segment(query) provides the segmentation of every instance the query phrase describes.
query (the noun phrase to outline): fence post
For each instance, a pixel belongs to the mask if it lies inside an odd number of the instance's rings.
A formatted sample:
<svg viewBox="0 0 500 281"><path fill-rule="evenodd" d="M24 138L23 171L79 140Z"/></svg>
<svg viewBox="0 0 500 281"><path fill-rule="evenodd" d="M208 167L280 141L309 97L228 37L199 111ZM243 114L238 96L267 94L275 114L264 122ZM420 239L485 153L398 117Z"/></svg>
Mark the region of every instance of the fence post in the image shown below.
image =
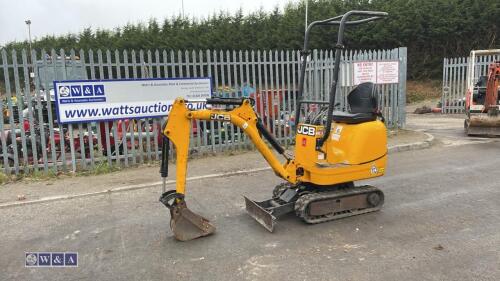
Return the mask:
<svg viewBox="0 0 500 281"><path fill-rule="evenodd" d="M17 53L14 49L12 52L12 64L14 72L14 82L16 95L17 103L18 127L20 131L22 152L22 159L23 169L26 174L28 171L28 159L26 139L25 131L24 126L24 118L23 114L24 106L24 100L21 89L20 83L19 66L17 60ZM16 112L12 112L15 118ZM25 79L27 77L22 77Z"/></svg>
<svg viewBox="0 0 500 281"><path fill-rule="evenodd" d="M5 82L6 97L7 101L6 100L7 105L9 125L9 130L11 138L13 158L13 167L16 174L19 174L19 165L18 152L16 140L16 136L13 110L12 99L9 70L7 53L4 49L2 53L3 66L3 70ZM8 156L5 153L4 156Z"/></svg>
<svg viewBox="0 0 500 281"><path fill-rule="evenodd" d="M442 114L446 113L447 108L446 107L445 103L446 99L446 91L447 83L446 85L447 79L448 60L447 58L443 58L443 71L442 86L441 105L441 112Z"/></svg>
<svg viewBox="0 0 500 281"><path fill-rule="evenodd" d="M34 72L34 62L32 62L31 69L28 63L27 51L23 49L22 54L23 72L25 79L25 86L24 95L27 101L28 116L29 128L29 132L31 144L31 150L33 166L33 171L38 171L38 149L36 143L36 133L34 127L34 122L33 101L31 95L31 78L29 72Z"/></svg>
<svg viewBox="0 0 500 281"><path fill-rule="evenodd" d="M406 124L406 90L407 68L407 47L400 47L399 50L400 63L400 67L399 90L399 95L398 99L399 103L399 121L400 119L399 126L401 128L405 128Z"/></svg>
<svg viewBox="0 0 500 281"><path fill-rule="evenodd" d="M1 111L0 118L0 127L1 141L3 157L3 161L4 169L6 173L10 173L10 168L7 149L7 136L4 129L4 104L3 99L0 99L0 107ZM7 84L8 76L5 75L5 70L7 67L8 63L7 59L6 50L2 48L1 53L2 63L4 71L4 80L5 84ZM7 87L5 90L6 90L7 93Z"/></svg>

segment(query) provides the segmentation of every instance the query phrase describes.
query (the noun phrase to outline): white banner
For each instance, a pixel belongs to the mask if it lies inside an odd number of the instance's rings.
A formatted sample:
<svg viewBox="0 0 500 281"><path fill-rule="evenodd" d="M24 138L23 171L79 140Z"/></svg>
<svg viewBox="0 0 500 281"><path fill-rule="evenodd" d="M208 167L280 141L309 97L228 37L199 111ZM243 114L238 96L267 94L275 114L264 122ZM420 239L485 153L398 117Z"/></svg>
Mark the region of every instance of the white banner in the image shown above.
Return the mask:
<svg viewBox="0 0 500 281"><path fill-rule="evenodd" d="M153 117L164 117L168 114L175 99L181 97L189 101L188 106L193 109L201 109L206 107L205 100L211 97L211 78L169 78L167 79L135 79L101 80L61 81L54 81L55 97L59 123L70 123Z"/></svg>

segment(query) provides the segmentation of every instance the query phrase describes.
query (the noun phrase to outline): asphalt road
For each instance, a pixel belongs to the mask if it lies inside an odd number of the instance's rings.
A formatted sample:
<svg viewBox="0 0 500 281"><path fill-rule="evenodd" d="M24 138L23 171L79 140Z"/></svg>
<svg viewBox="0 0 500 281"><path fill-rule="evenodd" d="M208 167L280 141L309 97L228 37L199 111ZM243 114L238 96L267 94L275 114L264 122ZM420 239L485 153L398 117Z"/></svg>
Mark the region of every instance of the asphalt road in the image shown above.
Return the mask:
<svg viewBox="0 0 500 281"><path fill-rule="evenodd" d="M279 181L270 170L242 176L225 177L190 182L187 189L187 201L191 209L209 218L218 228L215 235L189 242L178 242L173 239L168 225L169 217L168 210L157 201L160 190L153 188L93 197L3 209L0 216L0 280L420 280L500 280L500 172L500 141L447 147L439 146L430 149L390 154L387 175L369 182L384 190L386 197L384 208L379 212L317 225L308 225L291 215L281 220L272 234L268 232L245 213L242 194L258 200L265 199ZM24 268L26 251L75 251L79 253L79 268Z"/></svg>
<svg viewBox="0 0 500 281"><path fill-rule="evenodd" d="M480 142L493 140L491 138L473 137L466 137L464 130L464 126L465 114L443 115L445 114L407 114L406 128L413 130L422 130L429 133L442 140L444 139L446 144L450 141L454 143L475 142Z"/></svg>

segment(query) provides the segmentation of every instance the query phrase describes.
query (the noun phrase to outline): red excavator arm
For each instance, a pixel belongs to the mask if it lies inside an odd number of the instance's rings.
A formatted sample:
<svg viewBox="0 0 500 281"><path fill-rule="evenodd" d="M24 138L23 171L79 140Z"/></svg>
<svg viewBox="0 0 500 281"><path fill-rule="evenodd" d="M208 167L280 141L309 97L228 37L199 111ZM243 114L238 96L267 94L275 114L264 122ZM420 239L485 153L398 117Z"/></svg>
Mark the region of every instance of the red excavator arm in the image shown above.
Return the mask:
<svg viewBox="0 0 500 281"><path fill-rule="evenodd" d="M488 74L487 86L485 100L484 108L484 112L488 112L492 107L496 107L498 104L498 96L500 88L500 62L498 61L489 65Z"/></svg>

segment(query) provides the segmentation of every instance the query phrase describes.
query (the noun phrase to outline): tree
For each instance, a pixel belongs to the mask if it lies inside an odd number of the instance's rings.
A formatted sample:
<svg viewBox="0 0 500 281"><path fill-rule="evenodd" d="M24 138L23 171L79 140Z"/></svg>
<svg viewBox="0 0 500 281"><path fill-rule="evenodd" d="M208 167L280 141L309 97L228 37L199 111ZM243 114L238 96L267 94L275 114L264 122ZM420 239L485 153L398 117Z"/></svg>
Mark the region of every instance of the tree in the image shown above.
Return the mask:
<svg viewBox="0 0 500 281"><path fill-rule="evenodd" d="M404 46L408 47L409 78L440 77L443 57L466 56L471 49L484 49L500 47L499 35L500 1L496 0L309 0L309 22L334 16L350 10L377 10L389 12L390 17L384 21L348 28L346 32L345 43L349 48L362 49L383 49ZM157 49L190 50L195 49L236 50L265 49L283 49L296 50L301 48L303 43L305 6L303 1L287 4L283 10L276 8L269 12L261 10L245 15L241 9L234 14L222 12L200 19L186 19L180 15L164 20L160 25L156 19L150 19L147 23L129 24L113 30L94 30L85 27L79 34L69 34L61 36L48 35L36 40L33 45L36 50L45 49L115 49L122 50ZM311 36L311 48L330 49L334 47L336 40L336 29L331 27L314 30ZM22 50L27 48L28 42L9 42L4 47L8 49Z"/></svg>

